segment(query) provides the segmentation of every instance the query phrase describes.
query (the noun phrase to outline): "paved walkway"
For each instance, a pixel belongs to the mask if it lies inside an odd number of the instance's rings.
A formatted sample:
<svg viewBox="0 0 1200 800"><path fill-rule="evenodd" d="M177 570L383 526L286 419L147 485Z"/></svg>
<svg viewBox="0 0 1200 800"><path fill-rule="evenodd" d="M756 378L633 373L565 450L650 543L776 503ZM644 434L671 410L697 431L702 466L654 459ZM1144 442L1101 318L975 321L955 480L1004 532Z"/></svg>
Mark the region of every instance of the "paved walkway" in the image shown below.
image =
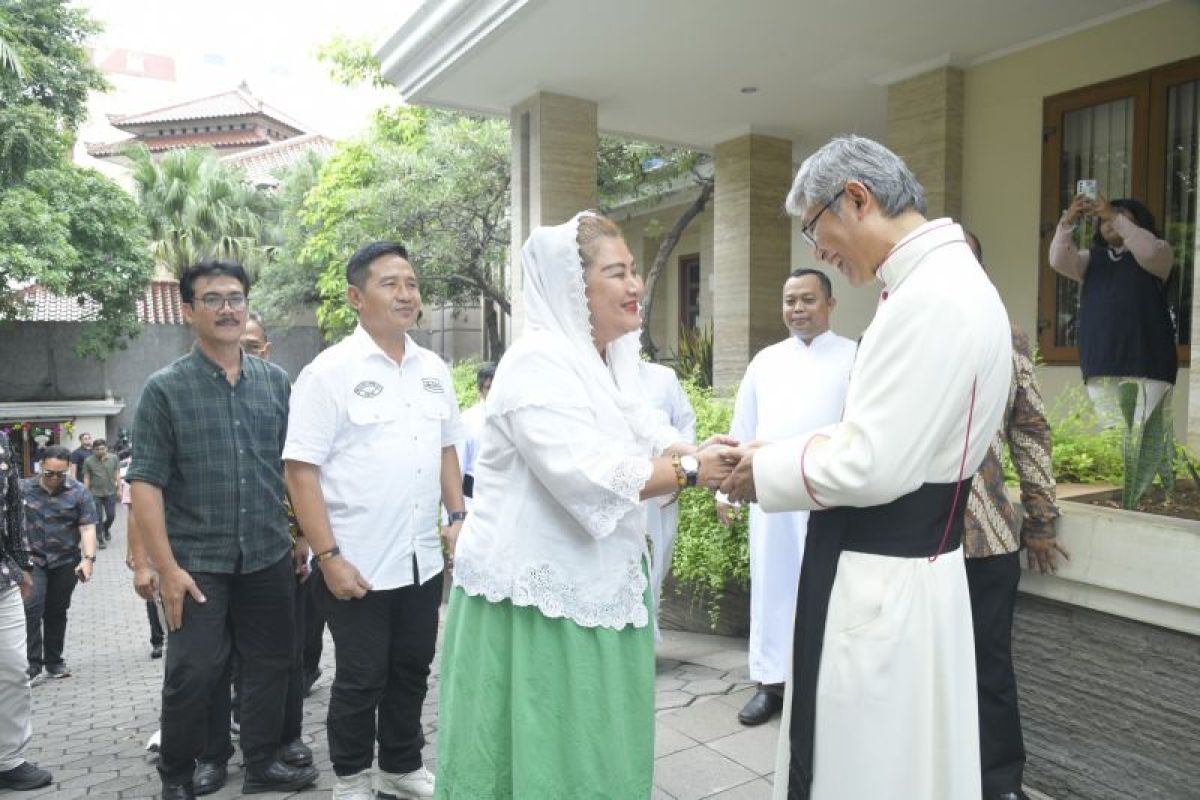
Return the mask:
<svg viewBox="0 0 1200 800"><path fill-rule="evenodd" d="M124 563L124 517L119 517L112 544L100 554L93 580L75 589L65 656L74 676L61 680L46 680L34 687L34 736L26 757L53 772L55 784L37 792L8 794L14 798L154 798L160 789L152 758L143 746L157 728L163 661L150 659L145 603L135 596ZM744 728L735 717L753 689L746 671L746 640L667 631L659 648L657 671L657 708L655 800L765 800L770 797L779 720L757 728ZM312 747L321 776L316 788L290 796L300 798L325 797L332 784L324 721L332 672L332 643L327 639L322 666L324 673L305 705L304 739ZM436 772L436 677L425 706L426 764ZM235 756L226 788L210 798L239 798L242 775Z"/></svg>
<svg viewBox="0 0 1200 800"><path fill-rule="evenodd" d="M34 735L26 757L53 772L55 783L42 791L8 794L14 798L157 798L160 784L145 743L156 730L163 661L149 659L149 632L144 603L132 593L130 574L124 566L124 515L114 527L114 541L100 554L92 582L77 587L70 613L65 658L74 676L61 680L45 680L34 687ZM682 800L717 797L723 800L769 798L776 722L758 729L744 729L735 718L749 688L744 640L666 631L658 664L658 723L656 743L656 798ZM324 673L305 705L304 739L313 749L322 776L315 788L328 792L332 782L324 724L332 666L332 644L327 640L322 666ZM436 772L436 679L426 703L427 763ZM216 799L240 797L241 770L235 757L226 789L211 796ZM310 789L293 797L321 797L323 792Z"/></svg>

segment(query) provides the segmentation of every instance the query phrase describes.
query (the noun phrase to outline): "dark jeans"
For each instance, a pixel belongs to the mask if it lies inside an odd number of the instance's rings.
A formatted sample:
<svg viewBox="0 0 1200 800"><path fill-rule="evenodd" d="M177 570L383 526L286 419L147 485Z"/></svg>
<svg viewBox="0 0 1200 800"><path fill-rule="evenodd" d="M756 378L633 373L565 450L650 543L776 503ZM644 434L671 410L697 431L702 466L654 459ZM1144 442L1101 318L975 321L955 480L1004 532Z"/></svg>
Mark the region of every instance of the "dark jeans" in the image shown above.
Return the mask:
<svg viewBox="0 0 1200 800"><path fill-rule="evenodd" d="M351 775L371 767L378 731L380 769L392 773L413 772L422 765L421 750L424 744L421 716L436 641L443 577L441 573L423 584L368 593L363 599L339 601L324 587L323 598L327 621L335 643L336 672L331 690L327 725L331 760L337 776Z"/></svg>
<svg viewBox="0 0 1200 800"><path fill-rule="evenodd" d="M73 562L49 568L34 565L32 572L32 590L24 602L26 617L27 643L27 656L30 669L40 672L44 666L62 665L68 611L77 582L74 570L77 562Z"/></svg>
<svg viewBox="0 0 1200 800"><path fill-rule="evenodd" d="M219 712L210 709L215 685L222 684L227 695L229 683L228 668L230 654L235 648L243 665L244 710L241 740L246 766L261 766L275 759L280 742L287 682L294 654L294 630L292 562L289 554L274 565L258 572L238 574L191 573L206 602L200 605L185 594L182 627L169 635L162 699L162 736L159 771L166 784L181 784L191 780L196 759L204 754L211 717ZM228 727L228 713L224 714L224 726Z"/></svg>
<svg viewBox="0 0 1200 800"><path fill-rule="evenodd" d="M97 513L99 515L98 534L102 531L106 538L109 538L110 532L116 516L116 504L117 496L113 495L101 497L93 495L95 502Z"/></svg>
<svg viewBox="0 0 1200 800"><path fill-rule="evenodd" d="M157 603L149 599L146 604L148 619L151 633L150 640L153 647L160 647L164 642L164 631L158 610Z"/></svg>
<svg viewBox="0 0 1200 800"><path fill-rule="evenodd" d="M1020 790L1025 757L1011 646L1013 617L1020 572L1020 553L965 560L970 594L975 640L980 730L982 784L984 797Z"/></svg>

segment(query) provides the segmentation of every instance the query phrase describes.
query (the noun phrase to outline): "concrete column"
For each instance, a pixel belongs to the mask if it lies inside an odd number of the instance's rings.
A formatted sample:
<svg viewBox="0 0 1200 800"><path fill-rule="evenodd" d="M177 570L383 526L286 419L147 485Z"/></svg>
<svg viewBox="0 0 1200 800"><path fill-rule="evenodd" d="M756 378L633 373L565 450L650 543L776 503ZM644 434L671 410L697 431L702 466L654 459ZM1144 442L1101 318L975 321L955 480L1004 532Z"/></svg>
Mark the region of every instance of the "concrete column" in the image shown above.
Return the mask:
<svg viewBox="0 0 1200 800"><path fill-rule="evenodd" d="M888 86L887 99L887 145L903 158L927 191L928 215L930 219L947 216L960 220L962 207L962 173L964 80L962 70L952 67L944 67Z"/></svg>
<svg viewBox="0 0 1200 800"><path fill-rule="evenodd" d="M713 265L714 383L719 392L729 390L742 378L750 358L763 347L782 338L785 333L780 318L781 289L791 264L791 221L782 208L792 177L792 142L752 133L717 145L714 152L715 182L713 209Z"/></svg>
<svg viewBox="0 0 1200 800"><path fill-rule="evenodd" d="M511 110L512 162L512 239L509 278L510 297L513 311L509 342L520 335L523 325L523 309L521 248L531 231L538 226L558 224L570 219L576 212L597 206L597 105L592 101L548 93L538 93L517 105Z"/></svg>

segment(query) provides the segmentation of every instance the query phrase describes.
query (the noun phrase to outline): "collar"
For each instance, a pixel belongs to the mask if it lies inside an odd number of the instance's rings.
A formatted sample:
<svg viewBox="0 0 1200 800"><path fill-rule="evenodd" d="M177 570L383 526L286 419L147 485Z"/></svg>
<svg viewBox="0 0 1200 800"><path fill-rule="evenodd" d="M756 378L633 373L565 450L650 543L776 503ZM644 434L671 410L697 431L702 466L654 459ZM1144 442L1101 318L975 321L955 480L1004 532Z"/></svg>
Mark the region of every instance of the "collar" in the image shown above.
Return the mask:
<svg viewBox="0 0 1200 800"><path fill-rule="evenodd" d="M799 346L803 349L808 350L821 346L826 342L830 341L835 335L831 329L828 329L814 338L806 345L799 335L792 334L790 338Z"/></svg>
<svg viewBox="0 0 1200 800"><path fill-rule="evenodd" d="M966 243L961 227L949 218L940 218L923 224L911 232L895 245L885 258L877 272L877 276L885 286L885 296L895 291L899 286L915 269L925 255L937 246L956 240Z"/></svg>
<svg viewBox="0 0 1200 800"><path fill-rule="evenodd" d="M376 358L383 358L390 364L396 365L395 361L386 353L362 326L358 324L348 340L356 357L364 361ZM402 361L398 366L403 366L417 357L418 347L406 331L404 336L405 340L404 355Z"/></svg>
<svg viewBox="0 0 1200 800"><path fill-rule="evenodd" d="M201 371L223 382L228 383L225 369L212 360L199 346L198 342L194 342L190 354L196 367ZM247 361L244 353L240 353L241 364L239 369L238 384L244 379L247 365Z"/></svg>

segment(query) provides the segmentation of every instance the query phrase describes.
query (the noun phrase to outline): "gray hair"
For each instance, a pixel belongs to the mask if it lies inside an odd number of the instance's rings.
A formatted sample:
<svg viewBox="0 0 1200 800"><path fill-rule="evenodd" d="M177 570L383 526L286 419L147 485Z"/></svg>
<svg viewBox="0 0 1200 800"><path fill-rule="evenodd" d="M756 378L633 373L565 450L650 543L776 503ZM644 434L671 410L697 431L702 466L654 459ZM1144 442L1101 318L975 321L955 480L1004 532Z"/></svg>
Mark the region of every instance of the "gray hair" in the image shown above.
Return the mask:
<svg viewBox="0 0 1200 800"><path fill-rule="evenodd" d="M793 216L801 216L806 210L828 203L850 180L857 180L866 186L879 203L884 216L891 218L911 208L923 214L926 210L925 191L901 158L884 146L870 139L852 134L835 138L807 158L800 167L785 202L786 211ZM831 205L830 212L838 214L837 208Z"/></svg>

